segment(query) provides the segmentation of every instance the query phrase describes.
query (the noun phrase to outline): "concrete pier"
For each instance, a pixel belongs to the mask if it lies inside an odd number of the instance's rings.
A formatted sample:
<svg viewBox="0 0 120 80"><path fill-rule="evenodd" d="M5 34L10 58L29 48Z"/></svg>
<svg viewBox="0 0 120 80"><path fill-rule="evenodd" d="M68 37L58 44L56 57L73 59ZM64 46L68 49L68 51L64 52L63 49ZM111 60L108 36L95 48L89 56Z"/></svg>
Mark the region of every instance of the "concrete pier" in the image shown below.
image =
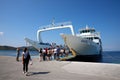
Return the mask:
<svg viewBox="0 0 120 80"><path fill-rule="evenodd" d="M22 73L22 64L21 57L19 62L16 62L15 57L0 56L0 80L120 80L120 64L115 64L99 63L82 62L78 62L62 61L47 61L39 62L38 58L33 57L33 65L29 65L29 74L28 76L24 76L26 75Z"/></svg>

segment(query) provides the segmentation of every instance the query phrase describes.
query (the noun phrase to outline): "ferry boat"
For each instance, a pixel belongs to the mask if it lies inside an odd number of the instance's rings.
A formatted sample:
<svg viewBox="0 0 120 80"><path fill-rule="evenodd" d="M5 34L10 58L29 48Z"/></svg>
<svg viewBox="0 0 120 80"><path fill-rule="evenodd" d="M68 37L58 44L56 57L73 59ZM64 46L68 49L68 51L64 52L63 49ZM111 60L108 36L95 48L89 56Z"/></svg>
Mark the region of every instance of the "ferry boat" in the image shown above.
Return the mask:
<svg viewBox="0 0 120 80"><path fill-rule="evenodd" d="M81 28L79 32L81 33L74 35L70 35L62 34L62 36L64 40L64 41L69 47L69 48L73 49L76 53L76 55L101 55L102 51L102 44L101 40L100 33L96 32L94 28L89 28L87 25L86 28L82 29Z"/></svg>
<svg viewBox="0 0 120 80"><path fill-rule="evenodd" d="M97 55L101 54L102 50L102 44L101 40L100 33L96 32L94 28L89 28L87 25L85 29L81 29L79 34L75 34L74 31L73 27L71 23L72 22L66 22L62 23L58 23L56 24L52 23L51 25L43 26L41 27L43 28L38 29L37 34L37 40L39 41L34 41L30 39L26 38L25 37L26 42L30 43L31 45L32 43L32 46L39 50L41 48L45 48L47 47L48 48L52 46L48 43L43 42L41 36L40 37L41 32L43 32L53 30L65 28L70 28L72 34L66 35L68 34L60 34L63 39L65 43L69 48L72 52L74 56L81 55Z"/></svg>

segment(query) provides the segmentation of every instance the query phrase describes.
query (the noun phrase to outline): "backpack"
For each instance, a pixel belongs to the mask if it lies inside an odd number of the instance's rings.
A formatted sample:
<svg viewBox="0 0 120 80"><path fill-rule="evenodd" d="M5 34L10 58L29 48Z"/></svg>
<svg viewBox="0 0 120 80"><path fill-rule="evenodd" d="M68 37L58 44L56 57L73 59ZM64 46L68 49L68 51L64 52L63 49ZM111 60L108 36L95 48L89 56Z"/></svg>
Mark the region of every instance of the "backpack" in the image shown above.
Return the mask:
<svg viewBox="0 0 120 80"><path fill-rule="evenodd" d="M24 59L30 60L28 59L30 59L30 55L29 52L27 52L22 55L24 55Z"/></svg>

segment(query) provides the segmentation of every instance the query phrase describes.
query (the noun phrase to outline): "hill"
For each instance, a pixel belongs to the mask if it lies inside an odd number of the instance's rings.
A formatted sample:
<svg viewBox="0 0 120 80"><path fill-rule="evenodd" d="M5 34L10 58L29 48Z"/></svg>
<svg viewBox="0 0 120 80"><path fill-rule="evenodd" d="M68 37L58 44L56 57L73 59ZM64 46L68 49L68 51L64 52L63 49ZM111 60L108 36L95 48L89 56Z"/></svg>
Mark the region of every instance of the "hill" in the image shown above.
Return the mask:
<svg viewBox="0 0 120 80"><path fill-rule="evenodd" d="M11 46L0 46L0 50L16 50L16 48Z"/></svg>
<svg viewBox="0 0 120 80"><path fill-rule="evenodd" d="M18 47L6 46L1 46L0 44L0 50L16 50L17 48ZM30 46L23 46L18 48L20 48L20 50L22 50L26 47L30 50L36 50L34 47Z"/></svg>

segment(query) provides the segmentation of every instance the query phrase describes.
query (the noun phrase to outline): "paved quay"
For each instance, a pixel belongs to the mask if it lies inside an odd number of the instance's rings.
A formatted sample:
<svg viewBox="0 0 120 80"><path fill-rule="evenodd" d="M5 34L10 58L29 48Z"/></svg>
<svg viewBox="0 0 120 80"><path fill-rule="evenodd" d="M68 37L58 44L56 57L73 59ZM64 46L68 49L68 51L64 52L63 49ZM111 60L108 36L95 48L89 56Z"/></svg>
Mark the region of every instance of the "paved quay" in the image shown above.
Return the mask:
<svg viewBox="0 0 120 80"><path fill-rule="evenodd" d="M22 73L22 65L21 58L19 62L17 62L15 61L15 57L1 56L0 57L0 80L120 80L120 64L115 64L99 63L82 62L78 62L62 61L47 61L39 62L38 58L33 57L33 65L29 65L29 76L24 76L26 75Z"/></svg>

